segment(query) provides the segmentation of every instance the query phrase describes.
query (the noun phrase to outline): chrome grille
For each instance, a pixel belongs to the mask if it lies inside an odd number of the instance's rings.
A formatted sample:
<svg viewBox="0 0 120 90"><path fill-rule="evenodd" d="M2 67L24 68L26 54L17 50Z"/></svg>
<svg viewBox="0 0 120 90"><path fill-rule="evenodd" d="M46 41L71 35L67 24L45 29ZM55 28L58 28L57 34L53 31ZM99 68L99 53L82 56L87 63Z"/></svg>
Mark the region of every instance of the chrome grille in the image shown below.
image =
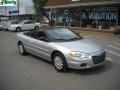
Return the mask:
<svg viewBox="0 0 120 90"><path fill-rule="evenodd" d="M94 64L98 64L103 62L105 60L105 56L106 56L105 52L101 53L100 55L96 56L92 56L93 62Z"/></svg>

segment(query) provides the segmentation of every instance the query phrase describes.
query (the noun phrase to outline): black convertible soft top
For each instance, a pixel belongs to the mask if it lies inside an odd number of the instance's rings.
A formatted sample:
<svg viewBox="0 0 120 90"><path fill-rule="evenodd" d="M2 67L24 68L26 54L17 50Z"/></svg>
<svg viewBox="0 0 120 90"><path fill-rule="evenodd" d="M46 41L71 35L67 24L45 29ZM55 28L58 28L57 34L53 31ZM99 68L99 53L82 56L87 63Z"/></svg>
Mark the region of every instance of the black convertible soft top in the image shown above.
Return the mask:
<svg viewBox="0 0 120 90"><path fill-rule="evenodd" d="M24 35L26 35L30 37L32 37L38 39L40 37L45 37L46 35L44 31L28 31L30 32L25 32Z"/></svg>

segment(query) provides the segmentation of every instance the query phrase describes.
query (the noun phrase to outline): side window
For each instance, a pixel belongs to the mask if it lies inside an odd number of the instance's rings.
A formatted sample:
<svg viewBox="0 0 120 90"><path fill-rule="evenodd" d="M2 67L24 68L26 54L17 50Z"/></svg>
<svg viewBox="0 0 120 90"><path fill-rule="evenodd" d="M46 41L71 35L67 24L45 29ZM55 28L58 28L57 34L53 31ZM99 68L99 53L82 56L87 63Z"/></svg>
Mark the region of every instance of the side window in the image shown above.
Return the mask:
<svg viewBox="0 0 120 90"><path fill-rule="evenodd" d="M40 40L45 41L49 41L49 39L47 38L45 33L43 32L28 32L24 33L26 36Z"/></svg>
<svg viewBox="0 0 120 90"><path fill-rule="evenodd" d="M29 24L34 24L36 22L34 21L29 21Z"/></svg>
<svg viewBox="0 0 120 90"><path fill-rule="evenodd" d="M35 32L27 32L23 34L25 34L25 35L33 38L37 38L37 36Z"/></svg>
<svg viewBox="0 0 120 90"><path fill-rule="evenodd" d="M20 22L18 21L14 21L10 23L14 24L18 24Z"/></svg>
<svg viewBox="0 0 120 90"><path fill-rule="evenodd" d="M24 24L29 24L29 21L25 21L27 22L24 22Z"/></svg>
<svg viewBox="0 0 120 90"><path fill-rule="evenodd" d="M30 32L26 32L23 34L30 37L31 35L31 33Z"/></svg>
<svg viewBox="0 0 120 90"><path fill-rule="evenodd" d="M24 22L24 24L34 24L36 22L34 21L28 21Z"/></svg>

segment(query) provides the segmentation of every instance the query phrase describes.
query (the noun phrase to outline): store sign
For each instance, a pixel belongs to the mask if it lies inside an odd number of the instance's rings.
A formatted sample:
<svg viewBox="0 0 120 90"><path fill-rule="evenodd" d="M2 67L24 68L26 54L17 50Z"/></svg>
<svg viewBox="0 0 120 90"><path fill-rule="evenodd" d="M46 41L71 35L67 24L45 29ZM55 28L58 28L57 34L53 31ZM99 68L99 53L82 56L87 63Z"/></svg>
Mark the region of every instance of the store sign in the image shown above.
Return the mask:
<svg viewBox="0 0 120 90"><path fill-rule="evenodd" d="M16 6L17 2L17 0L0 0L0 6Z"/></svg>
<svg viewBox="0 0 120 90"><path fill-rule="evenodd" d="M9 11L9 15L18 15L19 13L19 11L17 10L11 10L13 11Z"/></svg>
<svg viewBox="0 0 120 90"><path fill-rule="evenodd" d="M102 13L96 12L92 12L90 13L89 14L89 19L93 19L104 20L116 20L117 19L116 15L118 14L114 12L100 12Z"/></svg>
<svg viewBox="0 0 120 90"><path fill-rule="evenodd" d="M82 19L90 19L97 20L95 19L102 20L117 20L117 9L112 7L111 8L109 7L110 8L105 7L103 8L93 8L92 11L87 12L83 12L82 15Z"/></svg>

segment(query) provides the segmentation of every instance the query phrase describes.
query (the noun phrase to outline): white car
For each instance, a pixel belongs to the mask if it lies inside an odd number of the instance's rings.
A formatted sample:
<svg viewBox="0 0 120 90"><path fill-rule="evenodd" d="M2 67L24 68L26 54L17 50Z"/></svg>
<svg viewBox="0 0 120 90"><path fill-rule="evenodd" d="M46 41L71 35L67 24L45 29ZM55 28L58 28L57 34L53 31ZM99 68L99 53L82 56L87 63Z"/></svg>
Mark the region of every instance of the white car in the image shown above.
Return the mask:
<svg viewBox="0 0 120 90"><path fill-rule="evenodd" d="M45 59L52 62L56 70L61 72L66 71L69 66L69 68L80 69L86 69L100 66L101 65L106 62L105 61L106 54L104 49L103 46L99 45L99 44L88 39L84 39L83 37L77 35L77 34L66 28L61 28L59 29L53 29L37 31L31 31L27 32L17 33L17 37L18 47L19 52L21 55L25 55L27 52L37 56Z"/></svg>
<svg viewBox="0 0 120 90"><path fill-rule="evenodd" d="M1 28L3 29L1 30L8 30L8 28L9 26L19 24L19 21L18 20L14 20L12 21L8 21L4 22Z"/></svg>
<svg viewBox="0 0 120 90"><path fill-rule="evenodd" d="M0 30L2 30L2 28L5 22L0 22Z"/></svg>
<svg viewBox="0 0 120 90"><path fill-rule="evenodd" d="M40 23L36 22L32 20L26 20L22 21L18 24L11 24L8 28L9 31L18 31L16 32L20 31L19 32L23 30L39 30L40 26Z"/></svg>

